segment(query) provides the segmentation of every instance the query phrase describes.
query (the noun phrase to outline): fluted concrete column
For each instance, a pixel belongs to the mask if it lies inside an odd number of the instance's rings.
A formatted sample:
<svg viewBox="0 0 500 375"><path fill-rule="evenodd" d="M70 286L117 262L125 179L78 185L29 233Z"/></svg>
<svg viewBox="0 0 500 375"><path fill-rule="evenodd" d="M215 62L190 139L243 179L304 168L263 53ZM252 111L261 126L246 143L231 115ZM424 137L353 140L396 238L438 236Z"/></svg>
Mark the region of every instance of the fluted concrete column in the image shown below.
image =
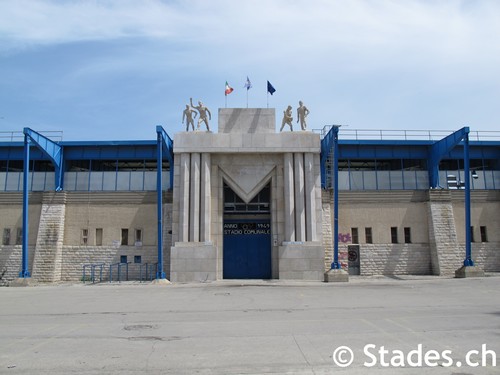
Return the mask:
<svg viewBox="0 0 500 375"><path fill-rule="evenodd" d="M189 241L195 242L199 242L200 224L200 153L191 153L191 171L190 175L191 179L190 194L189 233Z"/></svg>
<svg viewBox="0 0 500 375"><path fill-rule="evenodd" d="M314 166L314 155L311 153L305 153L304 156L305 182L305 186L306 228L306 241L317 241L316 226L316 204L315 189Z"/></svg>
<svg viewBox="0 0 500 375"><path fill-rule="evenodd" d="M284 181L284 222L285 226L284 241L295 241L295 229L294 190L294 174L293 153L284 153L284 167L283 171Z"/></svg>
<svg viewBox="0 0 500 375"><path fill-rule="evenodd" d="M200 208L200 242L205 242L210 241L211 215L211 180L210 176L211 162L211 158L209 153L203 153L201 157L201 185Z"/></svg>
<svg viewBox="0 0 500 375"><path fill-rule="evenodd" d="M306 241L305 213L304 196L305 196L304 175L304 158L303 153L294 153L294 169L295 191L295 221L296 241Z"/></svg>
<svg viewBox="0 0 500 375"><path fill-rule="evenodd" d="M187 242L189 239L189 203L190 197L189 193L190 177L190 157L189 153L182 153L180 156L180 163L179 206L179 236L178 238L179 242Z"/></svg>

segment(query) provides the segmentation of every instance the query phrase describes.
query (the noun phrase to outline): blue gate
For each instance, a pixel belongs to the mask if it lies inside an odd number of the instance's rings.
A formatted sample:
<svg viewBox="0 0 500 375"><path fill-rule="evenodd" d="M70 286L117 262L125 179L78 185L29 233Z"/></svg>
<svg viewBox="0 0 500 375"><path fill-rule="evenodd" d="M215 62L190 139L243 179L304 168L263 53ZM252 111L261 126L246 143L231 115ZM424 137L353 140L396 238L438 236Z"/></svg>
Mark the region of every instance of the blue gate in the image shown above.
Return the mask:
<svg viewBox="0 0 500 375"><path fill-rule="evenodd" d="M224 224L224 228L223 269L223 279L271 279L271 233L270 220L240 219L225 219Z"/></svg>

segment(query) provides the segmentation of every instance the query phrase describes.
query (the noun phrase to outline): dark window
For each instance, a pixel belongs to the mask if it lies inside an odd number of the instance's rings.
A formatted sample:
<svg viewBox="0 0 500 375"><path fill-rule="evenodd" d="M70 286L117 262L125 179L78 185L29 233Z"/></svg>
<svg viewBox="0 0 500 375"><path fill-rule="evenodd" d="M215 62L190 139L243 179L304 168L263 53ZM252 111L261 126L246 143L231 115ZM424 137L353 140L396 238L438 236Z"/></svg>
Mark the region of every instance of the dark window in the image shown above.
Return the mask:
<svg viewBox="0 0 500 375"><path fill-rule="evenodd" d="M88 229L82 229L81 234L81 245L87 245L88 243Z"/></svg>
<svg viewBox="0 0 500 375"><path fill-rule="evenodd" d="M425 159L403 159L403 170L417 170L419 171L423 170L427 170L427 163Z"/></svg>
<svg viewBox="0 0 500 375"><path fill-rule="evenodd" d="M486 226L480 226L481 243L482 242L488 242L487 231L487 230Z"/></svg>
<svg viewBox="0 0 500 375"><path fill-rule="evenodd" d="M95 243L96 241L96 246L102 246L103 240L103 229L101 228L96 228L96 236Z"/></svg>
<svg viewBox="0 0 500 375"><path fill-rule="evenodd" d="M136 255L135 257L134 255L134 263L142 263L142 259L140 255Z"/></svg>
<svg viewBox="0 0 500 375"><path fill-rule="evenodd" d="M3 239L2 244L5 245L9 245L10 243L10 239L11 233L10 228L4 228L3 235Z"/></svg>
<svg viewBox="0 0 500 375"><path fill-rule="evenodd" d="M116 167L117 161L115 160L93 160L92 159L91 164L92 171L116 171Z"/></svg>
<svg viewBox="0 0 500 375"><path fill-rule="evenodd" d="M411 243L411 228L409 227L405 227L404 230L405 243Z"/></svg>
<svg viewBox="0 0 500 375"><path fill-rule="evenodd" d="M23 160L9 160L8 163L8 172L22 172L24 168L24 164Z"/></svg>
<svg viewBox="0 0 500 375"><path fill-rule="evenodd" d="M17 228L16 239L16 245L22 245L22 228Z"/></svg>
<svg viewBox="0 0 500 375"><path fill-rule="evenodd" d="M52 172L56 169L55 168L51 161L43 160L36 160L34 161L33 162L34 166L33 164L32 170L39 172Z"/></svg>
<svg viewBox="0 0 500 375"><path fill-rule="evenodd" d="M121 245L124 246L128 246L128 229L126 228L122 228L121 231Z"/></svg>
<svg viewBox="0 0 500 375"><path fill-rule="evenodd" d="M68 160L66 165L68 171L76 172L83 171L89 171L90 169L90 160Z"/></svg>
<svg viewBox="0 0 500 375"><path fill-rule="evenodd" d="M142 229L135 229L135 246L142 246Z"/></svg>
<svg viewBox="0 0 500 375"><path fill-rule="evenodd" d="M269 213L270 211L271 194L270 193L270 184L264 187L248 204L243 201L228 185L224 183L224 213Z"/></svg>
<svg viewBox="0 0 500 375"><path fill-rule="evenodd" d="M395 170L402 170L403 167L401 159L389 159L385 160L376 160L376 170L380 171Z"/></svg>
<svg viewBox="0 0 500 375"><path fill-rule="evenodd" d="M372 244L373 242L372 232L372 228L370 227L366 227L365 230L365 242L369 244Z"/></svg>
<svg viewBox="0 0 500 375"><path fill-rule="evenodd" d="M391 242L395 244L396 243L398 243L398 228L396 227L391 227Z"/></svg>
<svg viewBox="0 0 500 375"><path fill-rule="evenodd" d="M472 225L470 228L470 240L471 242L475 242L474 235L474 228Z"/></svg>
<svg viewBox="0 0 500 375"><path fill-rule="evenodd" d="M359 239L358 228L351 228L352 243L355 244L359 244Z"/></svg>
<svg viewBox="0 0 500 375"><path fill-rule="evenodd" d="M120 258L120 263L127 263L127 255L121 255Z"/></svg>

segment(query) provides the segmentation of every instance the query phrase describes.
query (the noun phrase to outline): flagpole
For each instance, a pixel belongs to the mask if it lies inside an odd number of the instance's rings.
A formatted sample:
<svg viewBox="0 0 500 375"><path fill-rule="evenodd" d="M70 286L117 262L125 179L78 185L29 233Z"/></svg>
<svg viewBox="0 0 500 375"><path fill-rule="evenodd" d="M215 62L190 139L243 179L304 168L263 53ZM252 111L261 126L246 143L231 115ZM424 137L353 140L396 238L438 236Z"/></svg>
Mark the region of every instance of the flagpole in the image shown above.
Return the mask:
<svg viewBox="0 0 500 375"><path fill-rule="evenodd" d="M269 108L269 92L267 92L267 108Z"/></svg>
<svg viewBox="0 0 500 375"><path fill-rule="evenodd" d="M247 102L247 110L248 108L248 93L249 89L247 87L247 92L246 96Z"/></svg>
<svg viewBox="0 0 500 375"><path fill-rule="evenodd" d="M227 94L225 94L225 108L227 108Z"/></svg>

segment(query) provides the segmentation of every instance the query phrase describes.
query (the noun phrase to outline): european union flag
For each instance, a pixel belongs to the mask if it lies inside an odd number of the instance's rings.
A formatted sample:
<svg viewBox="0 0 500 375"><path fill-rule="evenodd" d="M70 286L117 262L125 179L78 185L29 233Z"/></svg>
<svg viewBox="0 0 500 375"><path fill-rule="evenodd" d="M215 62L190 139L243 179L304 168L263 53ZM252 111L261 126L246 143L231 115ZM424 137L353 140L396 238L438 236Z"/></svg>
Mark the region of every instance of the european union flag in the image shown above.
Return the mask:
<svg viewBox="0 0 500 375"><path fill-rule="evenodd" d="M275 89L269 81L267 81L267 90L272 96L273 94L276 90Z"/></svg>

